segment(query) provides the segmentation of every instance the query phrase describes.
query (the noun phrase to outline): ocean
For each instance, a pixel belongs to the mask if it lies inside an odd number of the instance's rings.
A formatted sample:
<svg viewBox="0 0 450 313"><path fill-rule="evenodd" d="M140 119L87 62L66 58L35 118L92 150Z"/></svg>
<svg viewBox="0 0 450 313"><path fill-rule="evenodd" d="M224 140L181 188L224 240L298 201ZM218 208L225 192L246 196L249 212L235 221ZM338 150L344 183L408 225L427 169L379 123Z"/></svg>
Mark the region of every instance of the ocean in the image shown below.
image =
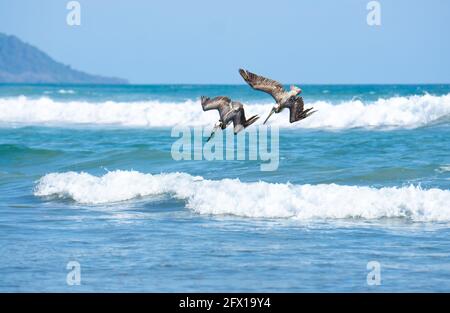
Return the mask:
<svg viewBox="0 0 450 313"><path fill-rule="evenodd" d="M266 128L261 125L273 105L272 98L245 85L132 85L104 86L82 85L5 85L0 85L0 291L68 291L252 292L351 291L376 292L397 291L450 292L450 85L301 85L306 107L313 107L318 111L301 122L289 124L288 111L273 115ZM261 170L262 159L174 159L173 146L178 139L172 129L204 128L205 136L197 149L203 149L209 132L218 118L217 111L202 112L199 99L201 95L210 96L226 95L244 104L247 116L259 114L262 118L247 129L276 131L278 164L274 170ZM249 142L244 152L254 148Z"/></svg>

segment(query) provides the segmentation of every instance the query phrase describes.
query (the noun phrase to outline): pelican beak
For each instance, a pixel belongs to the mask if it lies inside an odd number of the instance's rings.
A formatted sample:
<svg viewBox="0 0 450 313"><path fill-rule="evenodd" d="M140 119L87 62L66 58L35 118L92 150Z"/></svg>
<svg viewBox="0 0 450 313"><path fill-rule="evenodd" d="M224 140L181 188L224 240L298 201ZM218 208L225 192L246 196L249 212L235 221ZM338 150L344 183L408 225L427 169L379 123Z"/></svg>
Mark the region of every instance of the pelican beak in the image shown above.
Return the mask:
<svg viewBox="0 0 450 313"><path fill-rule="evenodd" d="M272 109L268 116L264 122L263 124L267 124L266 123L271 116L275 111L275 108L272 108Z"/></svg>
<svg viewBox="0 0 450 313"><path fill-rule="evenodd" d="M220 126L220 125L218 126L214 126L214 127L209 137L206 141L207 142L209 142L214 136L216 132Z"/></svg>
<svg viewBox="0 0 450 313"><path fill-rule="evenodd" d="M205 141L208 142L213 138L215 134L215 130L213 130L211 134L207 140Z"/></svg>

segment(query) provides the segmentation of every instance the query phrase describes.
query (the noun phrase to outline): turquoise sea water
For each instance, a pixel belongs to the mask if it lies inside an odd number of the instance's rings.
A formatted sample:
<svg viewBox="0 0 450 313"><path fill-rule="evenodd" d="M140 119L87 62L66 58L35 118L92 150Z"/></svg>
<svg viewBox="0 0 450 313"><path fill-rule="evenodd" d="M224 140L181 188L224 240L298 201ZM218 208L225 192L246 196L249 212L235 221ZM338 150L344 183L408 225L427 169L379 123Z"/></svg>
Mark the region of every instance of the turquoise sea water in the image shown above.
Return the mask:
<svg viewBox="0 0 450 313"><path fill-rule="evenodd" d="M173 126L204 127L207 134L218 118L215 112L202 112L198 96L228 95L244 103L247 114L259 114L265 117L272 105L271 98L246 86L189 85L134 86L0 85L0 291L274 291L450 291L450 85L398 85L302 86L306 107L313 106L319 111L306 120L289 125L287 112L272 116L270 126L279 129L279 165L277 171L260 171L261 160L174 160L171 154ZM81 265L81 285L68 285L66 279L70 260ZM380 263L381 285L368 285L367 276L371 270L366 267L371 260Z"/></svg>

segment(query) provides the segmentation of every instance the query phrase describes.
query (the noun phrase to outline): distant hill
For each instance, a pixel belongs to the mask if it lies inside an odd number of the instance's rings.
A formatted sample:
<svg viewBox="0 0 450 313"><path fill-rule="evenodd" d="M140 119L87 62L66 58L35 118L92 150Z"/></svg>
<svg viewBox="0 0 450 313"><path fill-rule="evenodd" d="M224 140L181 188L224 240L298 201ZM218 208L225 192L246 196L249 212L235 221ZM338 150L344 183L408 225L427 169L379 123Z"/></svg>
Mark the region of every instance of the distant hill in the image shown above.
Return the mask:
<svg viewBox="0 0 450 313"><path fill-rule="evenodd" d="M14 36L10 36L0 33L0 83L72 83L76 84L80 83L105 84L128 84L127 80L118 78L98 76L89 74L73 69L69 66L56 61L39 49L22 41Z"/></svg>

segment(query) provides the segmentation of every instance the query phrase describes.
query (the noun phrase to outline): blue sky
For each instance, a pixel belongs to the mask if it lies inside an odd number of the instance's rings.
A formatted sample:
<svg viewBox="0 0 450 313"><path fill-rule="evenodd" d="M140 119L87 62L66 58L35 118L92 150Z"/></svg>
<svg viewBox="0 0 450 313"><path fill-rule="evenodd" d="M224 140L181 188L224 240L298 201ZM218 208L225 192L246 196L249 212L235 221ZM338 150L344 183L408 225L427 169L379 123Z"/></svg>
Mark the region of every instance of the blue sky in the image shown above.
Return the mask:
<svg viewBox="0 0 450 313"><path fill-rule="evenodd" d="M242 83L236 69L243 67L285 82L312 83L450 83L450 0L381 0L381 26L368 26L366 21L368 0L271 0L233 0L221 1L201 0L127 1L81 0L81 25L69 27L66 23L66 0L0 0L0 32L12 34L40 48L57 60L90 73L124 77L135 83Z"/></svg>

